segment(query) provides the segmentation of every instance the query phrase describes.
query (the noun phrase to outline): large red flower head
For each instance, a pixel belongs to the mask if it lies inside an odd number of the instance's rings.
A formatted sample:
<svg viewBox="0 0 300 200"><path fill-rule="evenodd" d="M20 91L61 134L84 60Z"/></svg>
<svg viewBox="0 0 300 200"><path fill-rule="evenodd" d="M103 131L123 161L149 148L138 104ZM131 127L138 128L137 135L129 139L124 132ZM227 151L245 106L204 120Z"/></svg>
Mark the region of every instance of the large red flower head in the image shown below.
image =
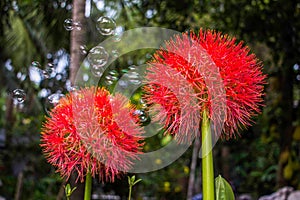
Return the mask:
<svg viewBox="0 0 300 200"><path fill-rule="evenodd" d="M91 173L92 176L99 175L99 178L104 181L114 181L115 176L124 171L130 169L133 161L141 151L140 137L142 130L139 125L132 120L132 115L133 107L128 104L125 97L120 95L111 96L108 91L102 88L96 88L92 87L79 90L71 93L64 98L60 100L59 104L50 112L50 117L46 119L41 132L41 144L43 151L47 158L48 162L55 166L62 176L69 178L70 174L74 172L79 175L77 180L83 181L87 173Z"/></svg>
<svg viewBox="0 0 300 200"><path fill-rule="evenodd" d="M173 134L180 132L179 140L182 140L193 132L199 130L199 125L198 117L201 122L201 114L205 109L212 123L217 126L221 124L222 127L217 127L223 133L221 136L228 139L235 136L240 128L244 128L251 124L251 118L259 113L263 98L263 90L266 76L262 72L262 68L261 64L254 55L249 53L249 48L241 43L236 43L236 39L222 34L218 32L208 30L204 31L201 29L198 34L191 32L176 37L166 43L166 47L159 50L155 53L154 58L149 64L148 72L146 74L145 99L151 106L150 110L155 114L154 119L164 123L167 131ZM172 82L172 84L166 84L166 82ZM192 92L189 88L190 85Z"/></svg>

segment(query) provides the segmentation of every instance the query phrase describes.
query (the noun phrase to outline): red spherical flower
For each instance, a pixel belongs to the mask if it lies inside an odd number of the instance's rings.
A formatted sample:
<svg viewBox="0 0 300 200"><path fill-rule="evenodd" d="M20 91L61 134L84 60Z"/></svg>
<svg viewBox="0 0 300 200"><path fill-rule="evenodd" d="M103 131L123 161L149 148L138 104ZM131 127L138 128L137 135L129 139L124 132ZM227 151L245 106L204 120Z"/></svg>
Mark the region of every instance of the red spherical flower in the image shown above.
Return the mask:
<svg viewBox="0 0 300 200"><path fill-rule="evenodd" d="M108 91L103 88L96 88L92 87L79 90L71 93L61 100L55 108L51 110L50 114L43 126L41 134L41 146L48 162L55 166L62 176L68 178L72 172L78 175L77 180L83 181L87 173L91 173L94 178L97 174L102 181L114 181L115 176L119 174L123 171L129 170L133 162L141 151L141 142L140 144L142 130L140 126L133 121L132 117L133 107L128 104L126 98L119 94L112 96Z"/></svg>
<svg viewBox="0 0 300 200"><path fill-rule="evenodd" d="M165 123L165 127L168 132L173 133L180 132L179 140L181 140L200 128L198 118L201 122L201 113L206 110L211 121L221 131L223 138L233 138L240 128L244 128L251 124L251 118L259 113L263 98L263 91L266 77L262 72L262 65L257 59L254 54L249 54L250 49L241 42L237 43L235 39L217 32L209 30L205 31L201 29L198 34L191 32L176 37L170 41L166 42L166 47L159 50L155 53L154 58L149 64L145 78L148 85L144 87L146 92L145 99L151 105L150 110L155 113L154 120ZM192 92L188 87L192 88Z"/></svg>

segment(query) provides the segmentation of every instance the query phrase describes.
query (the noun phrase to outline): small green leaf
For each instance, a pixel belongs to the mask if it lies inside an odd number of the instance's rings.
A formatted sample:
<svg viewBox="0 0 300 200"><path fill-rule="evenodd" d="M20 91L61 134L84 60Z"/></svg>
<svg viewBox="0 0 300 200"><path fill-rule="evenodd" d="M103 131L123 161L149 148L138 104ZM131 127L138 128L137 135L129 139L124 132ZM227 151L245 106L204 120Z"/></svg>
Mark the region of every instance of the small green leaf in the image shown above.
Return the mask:
<svg viewBox="0 0 300 200"><path fill-rule="evenodd" d="M219 175L215 180L215 186L216 200L235 200L234 194L230 185L226 180Z"/></svg>
<svg viewBox="0 0 300 200"><path fill-rule="evenodd" d="M77 187L75 187L71 190L70 194L71 194L75 191Z"/></svg>
<svg viewBox="0 0 300 200"><path fill-rule="evenodd" d="M65 194L67 198L71 196L71 194L75 191L76 187L75 186L72 190L70 184L67 184L65 187Z"/></svg>
<svg viewBox="0 0 300 200"><path fill-rule="evenodd" d="M143 180L141 179L136 180L133 184L134 185Z"/></svg>
<svg viewBox="0 0 300 200"><path fill-rule="evenodd" d="M131 185L131 179L128 175L128 184Z"/></svg>
<svg viewBox="0 0 300 200"><path fill-rule="evenodd" d="M67 197L68 197L71 191L70 183L69 185L68 183L65 187L65 193Z"/></svg>
<svg viewBox="0 0 300 200"><path fill-rule="evenodd" d="M135 176L134 174L131 178L131 183L133 184L135 180Z"/></svg>

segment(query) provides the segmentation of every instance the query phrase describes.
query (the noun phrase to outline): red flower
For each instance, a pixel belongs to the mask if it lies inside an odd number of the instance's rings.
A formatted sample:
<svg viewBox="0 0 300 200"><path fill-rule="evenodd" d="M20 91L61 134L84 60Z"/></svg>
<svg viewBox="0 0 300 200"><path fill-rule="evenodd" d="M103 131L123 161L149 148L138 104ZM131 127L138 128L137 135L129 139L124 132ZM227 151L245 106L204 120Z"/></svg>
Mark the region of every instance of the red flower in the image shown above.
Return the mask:
<svg viewBox="0 0 300 200"><path fill-rule="evenodd" d="M155 53L153 61L149 63L148 71L146 75L145 100L152 106L151 109L155 114L154 120L165 123L165 127L170 134L174 134L181 128L179 139L181 140L189 134L199 130L199 124L200 114L203 110L207 110L211 122L218 126L221 120L223 127L216 127L223 132L222 137L227 138L234 137L240 128L244 128L251 124L251 118L259 113L263 98L263 90L266 76L262 72L262 68L261 64L254 55L249 53L249 48L241 43L236 43L236 39L214 31L204 31L201 29L197 35L193 32L183 34L166 43L166 47L159 50ZM191 86L194 91L189 90L187 85ZM180 90L186 90L182 92L180 97ZM172 81L172 84L165 84ZM182 99L184 95L186 99Z"/></svg>
<svg viewBox="0 0 300 200"><path fill-rule="evenodd" d="M133 161L141 151L140 135L142 130L131 118L132 108L126 102L126 98L120 95L112 97L107 90L100 88L94 88L92 87L76 91L71 93L64 98L60 100L59 104L53 109L43 126L41 134L41 146L47 158L48 162L55 166L62 176L69 178L70 174L74 172L78 175L77 180L84 181L84 178L89 171L94 178L97 174L101 180L110 181L114 181L115 176L131 167Z"/></svg>

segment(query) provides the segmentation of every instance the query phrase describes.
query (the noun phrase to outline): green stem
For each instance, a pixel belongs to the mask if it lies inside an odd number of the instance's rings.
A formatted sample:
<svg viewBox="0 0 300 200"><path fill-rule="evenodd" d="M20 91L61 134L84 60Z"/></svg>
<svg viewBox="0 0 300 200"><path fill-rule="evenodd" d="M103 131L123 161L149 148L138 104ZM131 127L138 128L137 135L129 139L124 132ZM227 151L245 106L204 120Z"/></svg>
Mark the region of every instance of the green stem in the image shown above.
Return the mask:
<svg viewBox="0 0 300 200"><path fill-rule="evenodd" d="M202 133L202 173L203 193L203 199L206 200L213 200L215 199L214 194L214 178L212 148L212 139L210 126L210 122L207 116L206 111L204 111L203 114L202 125L201 129Z"/></svg>
<svg viewBox="0 0 300 200"><path fill-rule="evenodd" d="M88 172L86 176L85 185L84 200L91 200L92 184L92 177L90 172Z"/></svg>
<svg viewBox="0 0 300 200"><path fill-rule="evenodd" d="M129 191L128 200L131 200L132 186L133 185L129 185Z"/></svg>

